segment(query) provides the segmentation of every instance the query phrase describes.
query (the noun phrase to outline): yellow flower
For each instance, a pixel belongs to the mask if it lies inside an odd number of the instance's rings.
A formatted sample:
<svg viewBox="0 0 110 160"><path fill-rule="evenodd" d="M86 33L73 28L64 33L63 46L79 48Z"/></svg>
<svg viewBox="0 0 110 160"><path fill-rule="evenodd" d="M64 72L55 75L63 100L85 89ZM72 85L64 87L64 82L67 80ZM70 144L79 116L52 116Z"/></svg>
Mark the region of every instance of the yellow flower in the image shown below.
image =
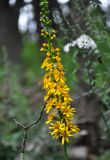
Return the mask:
<svg viewBox="0 0 110 160"><path fill-rule="evenodd" d="M46 68L46 70L52 70L53 63L49 63L47 59L46 59L41 66L41 68L47 67Z"/></svg>
<svg viewBox="0 0 110 160"><path fill-rule="evenodd" d="M46 108L45 108L47 115L49 113L52 108L52 107L55 103L55 99L51 98L51 100L50 98L47 104L46 103Z"/></svg>
<svg viewBox="0 0 110 160"><path fill-rule="evenodd" d="M64 99L64 101L68 102L73 101L68 94L69 93L63 93Z"/></svg>
<svg viewBox="0 0 110 160"><path fill-rule="evenodd" d="M66 121L68 128L72 133L78 133L78 132L80 129L75 125L72 124L74 123L67 121Z"/></svg>
<svg viewBox="0 0 110 160"><path fill-rule="evenodd" d="M49 35L49 33L47 32L44 33L47 35Z"/></svg>
<svg viewBox="0 0 110 160"><path fill-rule="evenodd" d="M69 92L67 91L71 90L65 86L63 87L58 85L57 87L56 94L59 95L65 94ZM65 98L65 97L64 96L64 98Z"/></svg>
<svg viewBox="0 0 110 160"><path fill-rule="evenodd" d="M58 56L56 56L56 60L59 61L62 59Z"/></svg>
<svg viewBox="0 0 110 160"><path fill-rule="evenodd" d="M51 40L53 40L53 37L51 37Z"/></svg>
<svg viewBox="0 0 110 160"><path fill-rule="evenodd" d="M60 48L56 48L55 51L58 52L60 51Z"/></svg>
<svg viewBox="0 0 110 160"><path fill-rule="evenodd" d="M53 63L48 63L46 66L46 70L52 70Z"/></svg>
<svg viewBox="0 0 110 160"><path fill-rule="evenodd" d="M67 125L64 129L64 131L63 129L61 133L62 141L62 145L66 144L64 143L69 143L69 137L73 136L73 134L68 130L68 126Z"/></svg>
<svg viewBox="0 0 110 160"><path fill-rule="evenodd" d="M44 33L41 33L41 36L44 36Z"/></svg>
<svg viewBox="0 0 110 160"><path fill-rule="evenodd" d="M46 49L43 48L41 48L40 51L42 52Z"/></svg>
<svg viewBox="0 0 110 160"><path fill-rule="evenodd" d="M59 62L58 61L57 66L60 70L63 70L63 67L61 63Z"/></svg>
<svg viewBox="0 0 110 160"><path fill-rule="evenodd" d="M45 109L47 114L49 113L52 108L52 105L49 105L47 104Z"/></svg>
<svg viewBox="0 0 110 160"><path fill-rule="evenodd" d="M57 31L53 30L51 31L54 33Z"/></svg>
<svg viewBox="0 0 110 160"><path fill-rule="evenodd" d="M47 119L46 124L49 124L53 119L56 115L56 112L52 112L54 113L50 113L48 116L48 121Z"/></svg>
<svg viewBox="0 0 110 160"><path fill-rule="evenodd" d="M54 79L57 81L60 79L59 72L57 69L54 69L53 72Z"/></svg>
<svg viewBox="0 0 110 160"><path fill-rule="evenodd" d="M44 32L43 28L41 31L42 32Z"/></svg>
<svg viewBox="0 0 110 160"><path fill-rule="evenodd" d="M57 123L51 123L49 129L53 131L50 132L53 137L57 139L58 138L59 138L62 130L64 130L64 128L65 124L59 121L55 122Z"/></svg>
<svg viewBox="0 0 110 160"><path fill-rule="evenodd" d="M62 112L64 116L68 117L72 117L74 114L74 112L76 112L74 108L70 108L70 105L67 106L62 108Z"/></svg>
<svg viewBox="0 0 110 160"><path fill-rule="evenodd" d="M57 102L56 104L56 108L60 109L65 105L61 102Z"/></svg>
<svg viewBox="0 0 110 160"><path fill-rule="evenodd" d="M56 35L53 35L53 38L56 38Z"/></svg>
<svg viewBox="0 0 110 160"><path fill-rule="evenodd" d="M48 45L45 43L43 43L42 46L45 47Z"/></svg>
<svg viewBox="0 0 110 160"><path fill-rule="evenodd" d="M50 56L52 54L49 52L47 52L47 56Z"/></svg>
<svg viewBox="0 0 110 160"><path fill-rule="evenodd" d="M60 54L60 52L56 52L56 55L59 56Z"/></svg>

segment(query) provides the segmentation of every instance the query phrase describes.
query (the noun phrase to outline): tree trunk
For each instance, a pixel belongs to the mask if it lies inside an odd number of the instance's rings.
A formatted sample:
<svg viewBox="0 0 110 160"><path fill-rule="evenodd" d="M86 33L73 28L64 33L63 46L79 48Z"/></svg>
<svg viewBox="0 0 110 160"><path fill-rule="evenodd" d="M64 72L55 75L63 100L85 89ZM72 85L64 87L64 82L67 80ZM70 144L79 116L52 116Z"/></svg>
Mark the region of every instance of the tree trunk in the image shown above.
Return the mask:
<svg viewBox="0 0 110 160"><path fill-rule="evenodd" d="M19 13L14 7L10 7L8 1L6 0L0 0L0 36L1 34L0 39L0 47L5 47L8 54L9 59L14 63L19 63L20 61L20 56L22 45L21 35L20 34L18 28L18 19Z"/></svg>

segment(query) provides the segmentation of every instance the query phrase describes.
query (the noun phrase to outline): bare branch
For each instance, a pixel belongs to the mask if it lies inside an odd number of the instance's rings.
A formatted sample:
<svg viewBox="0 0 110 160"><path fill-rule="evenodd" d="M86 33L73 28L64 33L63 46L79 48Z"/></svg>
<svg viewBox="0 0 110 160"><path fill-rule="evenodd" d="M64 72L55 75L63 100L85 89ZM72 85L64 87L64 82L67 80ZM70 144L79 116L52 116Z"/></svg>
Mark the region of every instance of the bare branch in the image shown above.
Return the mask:
<svg viewBox="0 0 110 160"><path fill-rule="evenodd" d="M24 136L23 137L21 151L20 160L23 160L24 155L25 151L26 144L27 140L28 130L34 125L38 123L41 119L46 105L49 98L48 98L43 107L40 113L39 118L35 121L26 126L25 126L17 121L16 119L13 119L14 123L19 127L22 129L23 129L24 133Z"/></svg>
<svg viewBox="0 0 110 160"><path fill-rule="evenodd" d="M43 107L40 114L39 118L35 121L30 124L26 127L28 129L39 122L41 120L45 107L47 102L46 102Z"/></svg>
<svg viewBox="0 0 110 160"><path fill-rule="evenodd" d="M13 120L17 126L23 129L26 127L20 123L15 119L13 119Z"/></svg>

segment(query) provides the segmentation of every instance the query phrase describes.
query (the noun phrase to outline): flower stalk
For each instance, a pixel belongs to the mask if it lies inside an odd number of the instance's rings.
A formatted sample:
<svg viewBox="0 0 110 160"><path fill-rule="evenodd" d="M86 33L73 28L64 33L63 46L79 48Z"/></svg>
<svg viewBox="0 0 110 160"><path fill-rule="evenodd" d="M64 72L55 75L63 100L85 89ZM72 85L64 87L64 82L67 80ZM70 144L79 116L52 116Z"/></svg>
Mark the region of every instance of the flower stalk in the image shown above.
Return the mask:
<svg viewBox="0 0 110 160"><path fill-rule="evenodd" d="M67 149L67 144L65 142L64 146L64 150L65 160L68 160L68 156Z"/></svg>

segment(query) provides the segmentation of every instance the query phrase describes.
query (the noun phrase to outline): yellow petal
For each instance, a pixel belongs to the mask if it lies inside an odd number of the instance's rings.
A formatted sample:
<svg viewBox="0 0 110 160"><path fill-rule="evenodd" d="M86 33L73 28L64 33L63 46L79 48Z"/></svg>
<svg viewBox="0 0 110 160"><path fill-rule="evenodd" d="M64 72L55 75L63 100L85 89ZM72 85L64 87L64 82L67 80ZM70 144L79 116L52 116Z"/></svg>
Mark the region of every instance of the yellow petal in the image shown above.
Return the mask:
<svg viewBox="0 0 110 160"><path fill-rule="evenodd" d="M63 136L62 139L62 145L64 145L65 138Z"/></svg>

